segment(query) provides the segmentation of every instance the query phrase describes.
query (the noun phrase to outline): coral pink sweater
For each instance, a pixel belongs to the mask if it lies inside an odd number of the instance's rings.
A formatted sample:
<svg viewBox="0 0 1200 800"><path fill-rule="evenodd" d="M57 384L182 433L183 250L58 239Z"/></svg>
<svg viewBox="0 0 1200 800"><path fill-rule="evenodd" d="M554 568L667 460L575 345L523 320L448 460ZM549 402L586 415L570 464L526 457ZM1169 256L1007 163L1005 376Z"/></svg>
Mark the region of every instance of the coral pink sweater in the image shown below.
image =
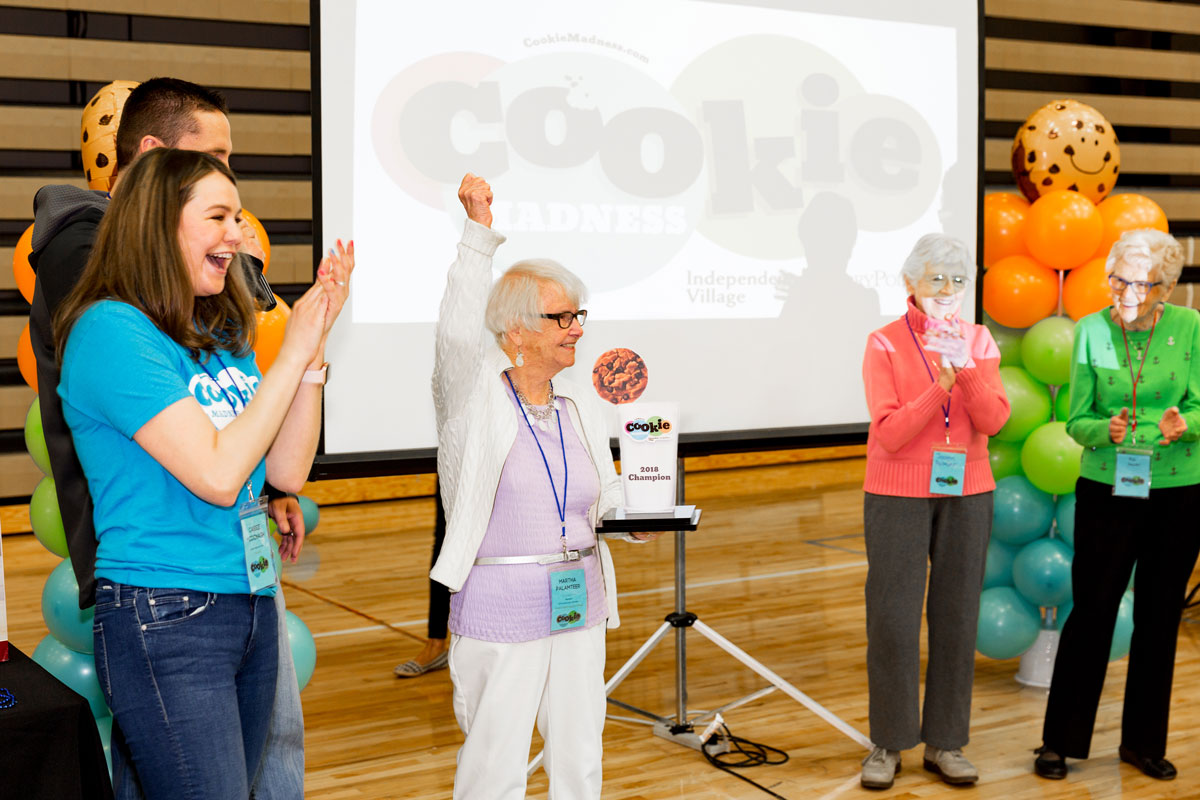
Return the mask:
<svg viewBox="0 0 1200 800"><path fill-rule="evenodd" d="M864 490L873 494L912 497L930 497L932 446L946 442L946 427L943 406L950 403L949 432L951 444L967 446L963 495L992 491L995 487L988 456L987 437L996 433L1008 419L1010 408L999 374L999 349L987 328L959 320L959 326L968 343L970 356L966 367L958 372L952 391L944 391L921 362L925 360L936 379L940 364L940 354L924 350L924 333L928 319L909 296L907 314L869 335L863 366L863 376L870 419ZM909 325L922 347L918 349L909 330Z"/></svg>

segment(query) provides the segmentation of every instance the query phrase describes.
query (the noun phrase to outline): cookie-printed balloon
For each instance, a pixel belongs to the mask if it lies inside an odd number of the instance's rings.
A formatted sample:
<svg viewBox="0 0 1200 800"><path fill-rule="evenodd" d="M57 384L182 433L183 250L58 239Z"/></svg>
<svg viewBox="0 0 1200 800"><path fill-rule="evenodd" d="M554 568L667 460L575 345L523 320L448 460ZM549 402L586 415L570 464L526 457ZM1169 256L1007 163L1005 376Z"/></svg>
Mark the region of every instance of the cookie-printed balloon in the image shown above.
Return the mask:
<svg viewBox="0 0 1200 800"><path fill-rule="evenodd" d="M111 187L112 178L116 167L116 134L124 104L130 93L140 83L133 81L117 80L99 89L83 110L81 122L81 148L83 164L89 188L107 192Z"/></svg>
<svg viewBox="0 0 1200 800"><path fill-rule="evenodd" d="M1097 204L1111 191L1117 180L1120 162L1119 144L1113 127L1096 109L1074 100L1064 99L1052 102L1035 111L1024 123L1015 137L1011 153L1013 174L1022 193L1032 202L1045 193L1057 190L1075 190Z"/></svg>

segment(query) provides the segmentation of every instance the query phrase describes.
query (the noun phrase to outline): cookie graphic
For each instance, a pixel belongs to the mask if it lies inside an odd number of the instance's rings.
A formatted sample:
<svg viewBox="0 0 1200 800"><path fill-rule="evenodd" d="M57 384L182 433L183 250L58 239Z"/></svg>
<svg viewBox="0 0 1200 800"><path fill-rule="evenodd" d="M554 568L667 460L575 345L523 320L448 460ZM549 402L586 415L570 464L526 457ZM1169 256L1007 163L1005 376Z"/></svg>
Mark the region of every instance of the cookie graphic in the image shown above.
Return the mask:
<svg viewBox="0 0 1200 800"><path fill-rule="evenodd" d="M648 382L648 371L644 360L635 352L626 348L614 348L602 354L595 362L592 373L593 384L601 399L616 405L635 401L643 394Z"/></svg>

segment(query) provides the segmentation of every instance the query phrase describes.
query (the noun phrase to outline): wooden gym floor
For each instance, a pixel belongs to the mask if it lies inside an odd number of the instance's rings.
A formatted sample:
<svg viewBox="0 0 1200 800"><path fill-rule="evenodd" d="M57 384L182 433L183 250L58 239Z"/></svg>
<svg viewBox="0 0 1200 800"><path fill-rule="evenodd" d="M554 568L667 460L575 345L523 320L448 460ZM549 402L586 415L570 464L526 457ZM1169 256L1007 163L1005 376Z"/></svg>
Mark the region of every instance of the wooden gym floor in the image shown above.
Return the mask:
<svg viewBox="0 0 1200 800"><path fill-rule="evenodd" d="M307 797L331 800L450 797L459 733L452 714L449 676L445 670L407 681L392 677L393 666L414 654L424 633L433 505L429 498L327 507L300 563L285 570L288 603L317 636L317 669L303 696L307 730ZM865 734L868 730L863 593L866 565L861 536L861 458L838 461L714 471L688 475L688 499L705 509L701 529L687 539L688 608L709 625ZM1050 783L1032 775L1032 749L1039 744L1045 692L1016 684L1017 661L977 660L971 743L966 752L982 773L975 788L950 788L922 769L920 750L904 752L904 768L890 792L868 792L857 785L863 748L779 692L725 714L733 734L782 749L791 756L787 764L746 769L743 774L787 798L887 797L892 798L1180 798L1200 796L1200 617L1193 609L1181 626L1168 754L1181 772L1175 783L1156 782L1117 759L1124 660L1111 664L1089 761L1073 763L1068 780ZM646 726L610 721L605 730L605 798L635 800L669 798L752 798L768 796L707 764L698 753L654 736ZM673 606L673 536L645 545L613 543L623 625L607 635L610 675L653 633ZM29 653L46 632L39 610L42 584L57 560L27 534L4 537L11 641ZM689 708L708 710L765 686L757 676L695 633L688 636ZM637 668L614 697L670 717L675 709L674 649L671 635ZM531 779L529 797L546 797L545 773Z"/></svg>

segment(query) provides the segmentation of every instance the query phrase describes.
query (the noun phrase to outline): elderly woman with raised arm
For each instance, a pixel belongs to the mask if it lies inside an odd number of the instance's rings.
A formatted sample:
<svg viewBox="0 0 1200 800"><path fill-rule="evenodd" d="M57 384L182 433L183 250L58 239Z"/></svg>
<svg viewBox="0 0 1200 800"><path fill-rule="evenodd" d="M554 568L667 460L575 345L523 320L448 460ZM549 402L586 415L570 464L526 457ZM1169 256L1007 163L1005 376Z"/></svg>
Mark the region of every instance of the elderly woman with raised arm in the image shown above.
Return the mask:
<svg viewBox="0 0 1200 800"><path fill-rule="evenodd" d="M618 625L612 563L606 545L594 532L598 518L621 503L621 490L609 448L611 422L597 396L558 374L573 363L587 313L580 306L585 290L579 279L554 261L540 260L518 262L492 283L492 255L505 238L491 230L491 189L483 179L467 174L458 192L468 217L438 317L433 385L439 438L439 477L447 515L447 537L430 576L451 588L449 663L456 717L465 735L455 779L454 797L511 800L524 797L530 736L535 721L545 741L544 760L552 799L581 800L600 797L602 733L606 710L604 686L605 628Z"/></svg>

